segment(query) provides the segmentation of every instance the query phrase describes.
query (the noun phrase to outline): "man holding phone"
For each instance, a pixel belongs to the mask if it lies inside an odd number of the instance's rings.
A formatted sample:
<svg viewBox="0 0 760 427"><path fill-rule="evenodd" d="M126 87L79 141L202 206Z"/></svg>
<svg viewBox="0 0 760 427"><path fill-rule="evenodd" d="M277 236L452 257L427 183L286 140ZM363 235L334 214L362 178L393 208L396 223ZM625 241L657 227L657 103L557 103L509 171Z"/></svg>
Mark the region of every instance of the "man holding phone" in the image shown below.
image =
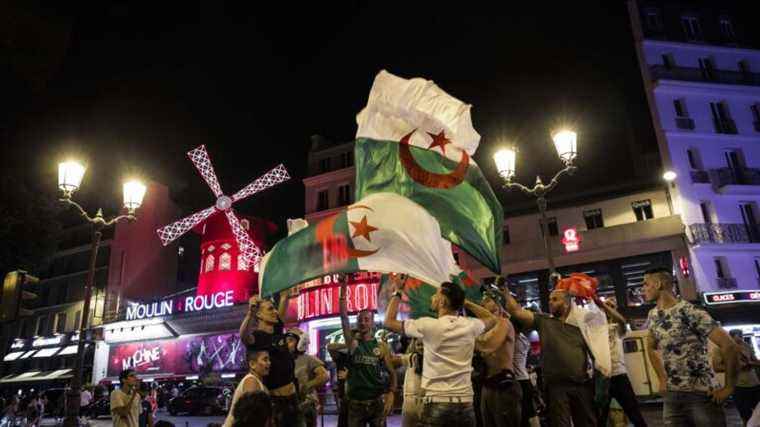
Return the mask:
<svg viewBox="0 0 760 427"><path fill-rule="evenodd" d="M133 369L126 369L121 372L119 376L121 384L121 388L113 391L110 397L110 406L112 415L113 427L138 427L141 408L140 404L139 389L139 381Z"/></svg>

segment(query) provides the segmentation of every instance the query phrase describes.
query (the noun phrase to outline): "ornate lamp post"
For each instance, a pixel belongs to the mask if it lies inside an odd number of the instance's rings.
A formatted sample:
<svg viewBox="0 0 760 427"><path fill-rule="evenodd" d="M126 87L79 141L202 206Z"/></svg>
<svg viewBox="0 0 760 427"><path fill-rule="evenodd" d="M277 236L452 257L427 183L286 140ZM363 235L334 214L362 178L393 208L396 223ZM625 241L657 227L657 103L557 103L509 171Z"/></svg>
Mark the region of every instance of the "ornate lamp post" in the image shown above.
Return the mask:
<svg viewBox="0 0 760 427"><path fill-rule="evenodd" d="M552 134L552 138L560 160L564 163L565 167L556 173L548 185L543 184L539 176L537 176L535 185L531 188L512 181L515 176L517 151L515 147L502 148L493 155L498 171L504 182L503 188L509 191L517 189L530 196L535 197L541 217L541 229L543 234L546 260L549 268L550 278L553 286L556 276L556 270L551 249L551 242L548 230L546 211L547 204L545 196L554 189L563 175L572 175L578 168L572 164L577 155L577 134L571 130L563 129Z"/></svg>
<svg viewBox="0 0 760 427"><path fill-rule="evenodd" d="M131 221L137 220L134 213L140 206L144 197L146 189L145 185L137 181L129 181L124 183L123 188L124 206L127 210L127 214L117 216L107 220L103 217L102 210L98 209L94 217L89 216L83 208L71 198L74 192L79 188L85 172L85 167L76 161L67 161L59 164L59 187L63 193L60 201L76 208L84 219L92 225L92 240L88 274L86 279L82 315L80 321L77 354L75 361L75 367L70 389L67 393L66 416L64 420L64 426L79 426L80 395L83 379L84 346L86 338L86 330L88 326L90 303L95 274L96 260L103 229L110 226L123 219Z"/></svg>

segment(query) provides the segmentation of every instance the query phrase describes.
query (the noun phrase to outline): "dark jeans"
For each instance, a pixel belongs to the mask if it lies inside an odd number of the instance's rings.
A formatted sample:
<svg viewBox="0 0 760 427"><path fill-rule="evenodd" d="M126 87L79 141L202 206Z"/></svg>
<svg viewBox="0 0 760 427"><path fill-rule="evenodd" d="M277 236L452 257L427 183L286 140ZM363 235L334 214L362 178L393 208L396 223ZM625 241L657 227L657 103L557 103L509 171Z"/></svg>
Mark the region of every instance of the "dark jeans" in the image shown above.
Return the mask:
<svg viewBox="0 0 760 427"><path fill-rule="evenodd" d="M423 409L421 427L474 427L476 424L474 410L472 403L425 403Z"/></svg>
<svg viewBox="0 0 760 427"><path fill-rule="evenodd" d="M367 401L348 400L348 427L382 427L385 425L384 406L382 396L376 399Z"/></svg>
<svg viewBox="0 0 760 427"><path fill-rule="evenodd" d="M663 399L663 417L665 426L722 427L726 426L725 415L722 406L713 403L709 395L705 392L673 392L669 391L664 394Z"/></svg>
<svg viewBox="0 0 760 427"><path fill-rule="evenodd" d="M594 389L594 380L589 380L584 383L566 382L550 382L546 384L547 395L549 414L549 419L551 427L568 427L572 425L575 427L592 427L596 426L596 422L595 411L593 407Z"/></svg>
<svg viewBox="0 0 760 427"><path fill-rule="evenodd" d="M750 387L740 387L736 386L734 393L734 397L737 409L745 425L751 417L754 409L760 399L760 386Z"/></svg>
<svg viewBox="0 0 760 427"><path fill-rule="evenodd" d="M517 381L513 381L507 386L499 388L483 387L481 393L480 410L484 427L492 427L521 426L522 397L522 389L520 385Z"/></svg>
<svg viewBox="0 0 760 427"><path fill-rule="evenodd" d="M637 427L647 426L638 406L638 402L627 374L616 375L610 378L609 391L609 398L604 406L600 407L598 425L601 426L606 426L609 413L611 398L615 398L622 408L625 414L633 424Z"/></svg>
<svg viewBox="0 0 760 427"><path fill-rule="evenodd" d="M300 410L299 400L296 394L287 397L273 396L271 397L272 403L272 422L274 427L305 427L303 415Z"/></svg>
<svg viewBox="0 0 760 427"><path fill-rule="evenodd" d="M526 427L530 427L530 418L536 416L536 411L534 403L534 398L535 390L530 380L520 380L519 383L521 387L522 391L521 421L521 426Z"/></svg>

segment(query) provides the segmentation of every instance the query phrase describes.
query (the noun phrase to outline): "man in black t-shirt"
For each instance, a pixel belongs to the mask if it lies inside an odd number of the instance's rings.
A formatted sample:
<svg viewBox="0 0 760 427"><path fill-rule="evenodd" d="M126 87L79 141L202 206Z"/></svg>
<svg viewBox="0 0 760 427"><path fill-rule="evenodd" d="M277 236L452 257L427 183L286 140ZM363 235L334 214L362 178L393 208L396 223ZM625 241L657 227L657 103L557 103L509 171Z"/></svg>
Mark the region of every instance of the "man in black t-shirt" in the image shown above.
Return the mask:
<svg viewBox="0 0 760 427"><path fill-rule="evenodd" d="M274 305L271 301L254 296L249 300L249 310L240 328L240 336L248 351L269 351L271 365L269 373L264 379L264 385L268 388L272 402L272 420L275 427L305 427L304 418L299 409L299 403L295 375L295 361L294 356L288 349L283 328L282 319L286 311L288 297L281 295L279 310L275 309Z"/></svg>

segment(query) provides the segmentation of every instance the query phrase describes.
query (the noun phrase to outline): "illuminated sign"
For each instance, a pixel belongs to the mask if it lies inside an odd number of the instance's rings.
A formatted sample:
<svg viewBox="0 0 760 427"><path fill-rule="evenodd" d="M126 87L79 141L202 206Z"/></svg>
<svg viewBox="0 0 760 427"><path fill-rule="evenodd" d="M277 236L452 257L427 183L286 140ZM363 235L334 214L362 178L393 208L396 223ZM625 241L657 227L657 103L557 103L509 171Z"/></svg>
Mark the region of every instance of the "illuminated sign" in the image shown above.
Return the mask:
<svg viewBox="0 0 760 427"><path fill-rule="evenodd" d="M689 263L687 257L683 256L679 258L679 265L682 275L687 278L690 276L690 272Z"/></svg>
<svg viewBox="0 0 760 427"><path fill-rule="evenodd" d="M126 311L126 320L135 320L170 315L176 312L196 312L231 306L234 305L234 290L229 290L207 295L190 296L169 300L158 301L146 304L136 303L130 303Z"/></svg>
<svg viewBox="0 0 760 427"><path fill-rule="evenodd" d="M753 290L749 291L737 291L704 293L703 296L706 304L713 305L735 303L743 303L760 301L760 290Z"/></svg>
<svg viewBox="0 0 760 427"><path fill-rule="evenodd" d="M13 343L12 343L10 348L13 349L20 349L25 347L26 345L26 339L16 338Z"/></svg>
<svg viewBox="0 0 760 427"><path fill-rule="evenodd" d="M330 284L324 286L307 288L300 291L297 300L297 315L298 321L310 320L323 317L339 315L340 313L339 303L340 285L334 281L330 281ZM346 305L348 313L355 313L364 309L377 310L377 292L379 283L375 282L373 283L361 283L349 284L346 289Z"/></svg>
<svg viewBox="0 0 760 427"><path fill-rule="evenodd" d="M580 236L577 232L576 228L569 228L563 231L563 238L561 241L565 247L566 252L574 252L579 250L579 245L581 240Z"/></svg>
<svg viewBox="0 0 760 427"><path fill-rule="evenodd" d="M64 335L60 335L52 337L43 337L37 338L32 342L32 347L39 347L53 345L60 345L64 339Z"/></svg>

